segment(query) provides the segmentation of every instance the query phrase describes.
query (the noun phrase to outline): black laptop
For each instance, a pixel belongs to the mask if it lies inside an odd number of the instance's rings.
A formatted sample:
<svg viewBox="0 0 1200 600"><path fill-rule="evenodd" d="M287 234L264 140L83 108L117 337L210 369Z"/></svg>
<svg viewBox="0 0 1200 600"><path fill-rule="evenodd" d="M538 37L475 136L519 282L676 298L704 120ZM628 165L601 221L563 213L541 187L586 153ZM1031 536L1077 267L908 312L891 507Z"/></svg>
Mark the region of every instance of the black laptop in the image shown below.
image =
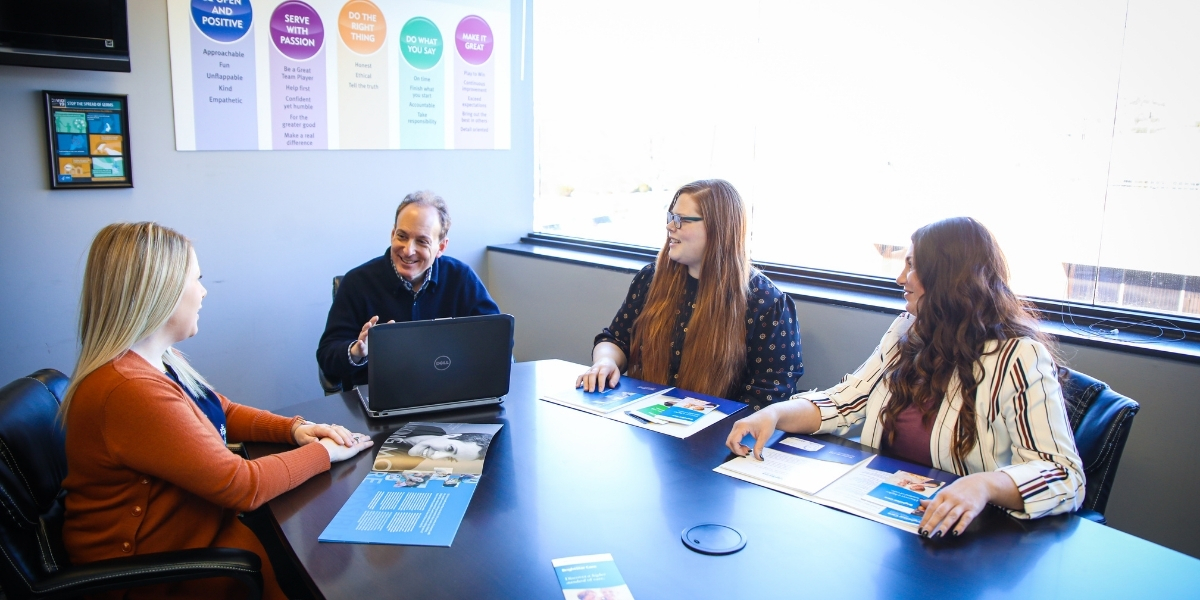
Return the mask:
<svg viewBox="0 0 1200 600"><path fill-rule="evenodd" d="M499 314L374 325L368 333L369 362L368 385L355 388L369 417L383 417L500 403L509 390L513 342L514 318L507 314Z"/></svg>

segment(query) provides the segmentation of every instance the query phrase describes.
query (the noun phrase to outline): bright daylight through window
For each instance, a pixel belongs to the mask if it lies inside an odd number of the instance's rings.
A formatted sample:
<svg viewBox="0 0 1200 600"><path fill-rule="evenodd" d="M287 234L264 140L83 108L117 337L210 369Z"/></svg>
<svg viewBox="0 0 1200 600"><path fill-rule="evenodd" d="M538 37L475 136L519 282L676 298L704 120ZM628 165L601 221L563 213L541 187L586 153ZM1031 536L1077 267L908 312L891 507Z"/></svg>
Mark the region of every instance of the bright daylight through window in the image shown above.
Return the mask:
<svg viewBox="0 0 1200 600"><path fill-rule="evenodd" d="M912 2L763 0L748 2L612 0L601 9L570 2L534 3L535 165L535 231L658 248L664 240L665 208L677 186L696 179L727 178L751 203L753 260L894 278L913 229L940 218L969 214L996 233L1010 260L1015 290L1027 296L1200 315L1200 259L1191 229L1200 223L1200 47L1200 3L1185 0L1095 0L972 2L917 0Z"/></svg>

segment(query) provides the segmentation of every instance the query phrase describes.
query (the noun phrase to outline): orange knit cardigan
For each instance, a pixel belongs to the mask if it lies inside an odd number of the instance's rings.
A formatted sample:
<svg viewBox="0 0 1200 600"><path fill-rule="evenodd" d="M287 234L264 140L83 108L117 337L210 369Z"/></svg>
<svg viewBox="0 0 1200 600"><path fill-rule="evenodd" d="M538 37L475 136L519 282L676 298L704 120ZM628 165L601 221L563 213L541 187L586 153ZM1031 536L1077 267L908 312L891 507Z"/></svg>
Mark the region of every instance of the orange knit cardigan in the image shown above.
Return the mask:
<svg viewBox="0 0 1200 600"><path fill-rule="evenodd" d="M76 389L66 419L66 452L69 472L62 485L67 492L63 539L71 560L76 564L135 554L201 547L238 547L256 552L262 557L265 598L283 598L267 556L255 535L237 519L237 512L254 509L330 467L328 452L318 443L250 461L229 452L214 425L178 385L131 350L88 375ZM258 441L295 444L291 429L299 417L286 418L220 398L226 416L228 441ZM237 585L228 580L204 580L185 584L135 589L127 597L193 596L198 597L227 597L240 595Z"/></svg>

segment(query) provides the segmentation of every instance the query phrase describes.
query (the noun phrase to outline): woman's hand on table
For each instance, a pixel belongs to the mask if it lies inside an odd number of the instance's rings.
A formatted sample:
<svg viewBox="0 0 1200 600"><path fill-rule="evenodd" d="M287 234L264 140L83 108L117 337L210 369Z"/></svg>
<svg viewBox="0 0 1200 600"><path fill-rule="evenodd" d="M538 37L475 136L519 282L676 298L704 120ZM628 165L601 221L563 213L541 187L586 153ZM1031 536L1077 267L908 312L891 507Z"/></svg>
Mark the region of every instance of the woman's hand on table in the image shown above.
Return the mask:
<svg viewBox="0 0 1200 600"><path fill-rule="evenodd" d="M293 436L297 444L301 446L318 441L324 438L332 439L335 443L349 447L355 443L354 434L344 427L334 424L314 423L306 421L293 428Z"/></svg>
<svg viewBox="0 0 1200 600"><path fill-rule="evenodd" d="M328 452L330 456L330 462L333 463L348 459L356 455L363 450L372 446L373 442L370 437L362 434L350 434L349 441L350 445L344 445L328 437L321 438L319 442Z"/></svg>
<svg viewBox="0 0 1200 600"><path fill-rule="evenodd" d="M918 527L918 533L929 538L960 535L990 502L1013 510L1023 508L1023 502L1012 478L1002 472L977 473L962 477L949 485L932 499L920 501L925 515Z"/></svg>
<svg viewBox="0 0 1200 600"><path fill-rule="evenodd" d="M753 458L762 460L762 451L765 444L775 431L778 424L778 417L773 407L768 407L736 422L727 438L726 445L733 453L739 456L745 456L753 450ZM747 434L753 436L755 443L753 449L741 443Z"/></svg>
<svg viewBox="0 0 1200 600"><path fill-rule="evenodd" d="M587 392L604 392L606 384L610 388L615 388L620 380L620 369L614 360L608 358L599 358L589 370L577 377L576 388L582 387Z"/></svg>

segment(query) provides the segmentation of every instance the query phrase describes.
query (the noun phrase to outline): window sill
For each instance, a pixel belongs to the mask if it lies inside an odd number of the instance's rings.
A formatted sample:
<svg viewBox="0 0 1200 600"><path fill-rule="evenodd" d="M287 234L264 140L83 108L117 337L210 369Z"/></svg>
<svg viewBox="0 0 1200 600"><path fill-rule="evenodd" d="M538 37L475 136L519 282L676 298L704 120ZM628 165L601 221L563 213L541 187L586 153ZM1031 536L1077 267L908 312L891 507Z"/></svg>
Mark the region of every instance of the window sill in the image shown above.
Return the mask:
<svg viewBox="0 0 1200 600"><path fill-rule="evenodd" d="M904 310L904 301L895 285L878 278L858 278L842 274L764 264L758 265L780 289L797 300L897 315ZM489 246L487 250L632 274L654 260L656 249L593 242L560 240L534 234L514 243ZM1192 338L1177 340L1134 341L1087 333L1089 324L1100 320L1094 317L1072 317L1071 306L1066 306L1066 311L1043 309L1042 331L1062 343L1075 344L1200 364L1200 341ZM1153 319L1156 315L1131 311L1118 311L1105 309L1109 319L1123 317L1131 321ZM1065 306L1058 303L1046 303L1055 308ZM1159 322L1166 319L1158 315ZM1169 331L1167 335L1180 335Z"/></svg>

